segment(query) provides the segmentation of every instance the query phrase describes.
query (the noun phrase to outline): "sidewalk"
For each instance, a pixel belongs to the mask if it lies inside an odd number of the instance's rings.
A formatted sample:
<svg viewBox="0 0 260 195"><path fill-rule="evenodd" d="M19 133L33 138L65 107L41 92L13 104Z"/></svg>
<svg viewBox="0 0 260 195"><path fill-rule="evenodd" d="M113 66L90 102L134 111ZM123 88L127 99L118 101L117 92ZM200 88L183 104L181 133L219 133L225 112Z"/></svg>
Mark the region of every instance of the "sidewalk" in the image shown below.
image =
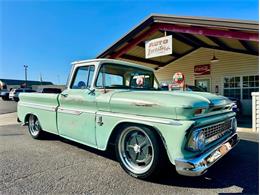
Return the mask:
<svg viewBox="0 0 260 195"><path fill-rule="evenodd" d="M9 125L18 124L17 119L17 114L15 111L14 113L2 114L0 116L0 126L4 126Z"/></svg>
<svg viewBox="0 0 260 195"><path fill-rule="evenodd" d="M17 121L17 114L15 111L14 113L2 114L0 116L0 126L11 125L16 124L20 124ZM251 129L250 125L242 125L240 126L239 124L237 131L240 132L255 133L257 132L252 132L252 127Z"/></svg>
<svg viewBox="0 0 260 195"><path fill-rule="evenodd" d="M237 129L238 132L242 132L253 133L257 133L258 132L253 132L252 129L253 128L239 127Z"/></svg>

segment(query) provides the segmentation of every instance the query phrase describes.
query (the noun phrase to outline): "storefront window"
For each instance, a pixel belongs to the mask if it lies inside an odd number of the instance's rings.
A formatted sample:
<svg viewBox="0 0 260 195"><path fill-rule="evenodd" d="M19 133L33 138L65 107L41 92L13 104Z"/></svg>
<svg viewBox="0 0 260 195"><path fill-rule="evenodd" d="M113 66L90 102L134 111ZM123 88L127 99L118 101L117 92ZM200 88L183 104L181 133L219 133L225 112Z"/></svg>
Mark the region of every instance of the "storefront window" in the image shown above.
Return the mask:
<svg viewBox="0 0 260 195"><path fill-rule="evenodd" d="M238 98L236 99L240 99L240 77L225 77L224 80L224 96Z"/></svg>
<svg viewBox="0 0 260 195"><path fill-rule="evenodd" d="M252 97L251 98L251 93L254 92L259 91L259 77L258 75L256 76L243 76L243 90L242 95L243 93L243 99L251 99Z"/></svg>
<svg viewBox="0 0 260 195"><path fill-rule="evenodd" d="M229 77L225 77L224 80L224 96L238 98L236 99L241 99L241 98L245 100L247 99L251 99L251 92L259 91L259 76L257 75L252 75L250 76L243 76Z"/></svg>

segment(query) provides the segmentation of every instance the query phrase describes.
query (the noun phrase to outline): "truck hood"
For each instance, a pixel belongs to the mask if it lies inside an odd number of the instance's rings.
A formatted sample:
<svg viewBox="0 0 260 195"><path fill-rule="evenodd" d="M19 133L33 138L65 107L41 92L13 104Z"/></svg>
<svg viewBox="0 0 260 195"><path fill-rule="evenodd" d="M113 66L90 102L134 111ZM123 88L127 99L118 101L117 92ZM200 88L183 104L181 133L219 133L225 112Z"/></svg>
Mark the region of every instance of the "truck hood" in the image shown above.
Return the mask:
<svg viewBox="0 0 260 195"><path fill-rule="evenodd" d="M195 110L199 109L199 108L203 109L203 115L206 115L214 111L227 111L228 106L232 102L227 98L222 96L216 95L209 93L200 92L180 91L137 91L129 90L125 91L123 90L121 91L115 91L112 95L110 101L110 111L115 112L148 116L165 118L178 119L186 119L198 117L194 115Z"/></svg>

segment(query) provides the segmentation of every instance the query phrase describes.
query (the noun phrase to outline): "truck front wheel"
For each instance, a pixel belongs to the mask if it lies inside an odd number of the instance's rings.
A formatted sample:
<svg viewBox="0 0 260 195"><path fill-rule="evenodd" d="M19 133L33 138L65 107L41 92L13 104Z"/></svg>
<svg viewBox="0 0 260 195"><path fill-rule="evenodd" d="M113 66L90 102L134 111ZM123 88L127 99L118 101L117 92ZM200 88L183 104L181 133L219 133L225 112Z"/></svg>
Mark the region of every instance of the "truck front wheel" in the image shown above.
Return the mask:
<svg viewBox="0 0 260 195"><path fill-rule="evenodd" d="M158 137L152 130L144 126L129 126L122 129L118 135L116 141L116 154L119 161L123 169L129 174L134 177L141 178L139 179L144 179L158 174L163 162L162 163L163 157L158 155L163 155L164 153Z"/></svg>
<svg viewBox="0 0 260 195"><path fill-rule="evenodd" d="M43 137L44 132L43 132L38 119L35 115L31 114L29 117L28 122L28 129L31 136L35 139L39 139Z"/></svg>

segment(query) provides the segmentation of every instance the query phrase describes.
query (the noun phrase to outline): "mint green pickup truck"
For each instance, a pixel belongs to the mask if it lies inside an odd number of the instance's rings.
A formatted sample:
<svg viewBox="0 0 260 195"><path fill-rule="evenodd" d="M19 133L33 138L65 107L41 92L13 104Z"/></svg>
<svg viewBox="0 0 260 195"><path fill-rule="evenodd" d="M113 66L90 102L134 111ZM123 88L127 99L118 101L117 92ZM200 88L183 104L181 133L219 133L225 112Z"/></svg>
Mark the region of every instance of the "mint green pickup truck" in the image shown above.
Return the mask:
<svg viewBox="0 0 260 195"><path fill-rule="evenodd" d="M74 62L68 79L66 90L59 94L41 94L37 93L21 94L18 106L18 117L20 121L28 126L29 132L33 138L39 139L48 132L100 150L106 150L109 144L115 145L115 152L122 167L127 173L135 177L143 179L157 174L163 167L164 162L169 161L174 165L178 174L189 176L199 176L206 172L208 168L230 151L240 141L236 132L237 124L235 114L231 108L231 103L227 98L208 93L184 91L164 91L160 89L156 78L153 69L135 64L111 59L93 59L95 60L78 61Z"/></svg>

